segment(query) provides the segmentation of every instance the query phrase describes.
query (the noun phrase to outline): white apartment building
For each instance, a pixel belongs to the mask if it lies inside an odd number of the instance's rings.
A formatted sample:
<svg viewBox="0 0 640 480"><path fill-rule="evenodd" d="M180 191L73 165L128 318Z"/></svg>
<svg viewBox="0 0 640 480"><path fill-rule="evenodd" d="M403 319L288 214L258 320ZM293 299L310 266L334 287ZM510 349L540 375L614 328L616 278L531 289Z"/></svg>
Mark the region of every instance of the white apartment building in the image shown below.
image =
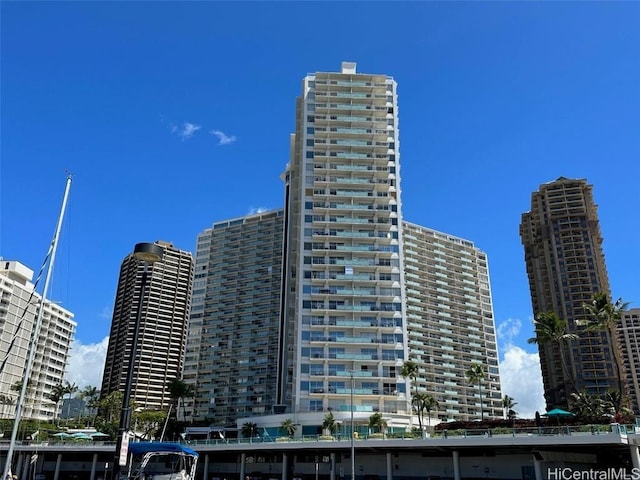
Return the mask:
<svg viewBox="0 0 640 480"><path fill-rule="evenodd" d="M617 328L618 337L621 348L623 367L626 377L627 392L630 401L630 405L636 416L640 416L640 308L633 308L623 313L622 317Z"/></svg>
<svg viewBox="0 0 640 480"><path fill-rule="evenodd" d="M373 412L383 412L395 425L409 420L409 388L399 373L408 356L406 306L404 297L401 250L401 220L397 88L396 82L389 76L356 73L356 63L343 62L340 73L320 72L307 75L302 82L302 93L296 104L296 130L291 139L291 159L283 176L286 186L286 211L287 215L284 316L285 332L281 354L279 401L283 413L294 412L317 424L330 411L340 417L353 408L357 423L366 423Z"/></svg>
<svg viewBox="0 0 640 480"><path fill-rule="evenodd" d="M41 295L35 292L32 280L34 272L20 262L0 260L0 418L15 418L15 403L19 394L15 389L22 380L29 352L29 345L41 303ZM48 397L54 386L59 385L64 377L72 341L77 324L73 319L74 314L51 301L45 301L40 331L35 346L36 350L22 413L23 418L50 420L57 416L56 406Z"/></svg>
<svg viewBox="0 0 640 480"><path fill-rule="evenodd" d="M271 414L276 401L279 337L284 211L282 209L214 223L197 236L194 285L184 367L183 380L192 386L195 394L193 399L186 399L186 407L196 421L208 420L210 425L233 426L238 418Z"/></svg>
<svg viewBox="0 0 640 480"><path fill-rule="evenodd" d="M440 406L432 414L432 418L441 421L469 421L484 418L499 418L503 415L498 356L487 257L472 242L408 222L403 223L403 248L407 305L407 316L410 357L419 365L420 371L416 381L418 390L433 396ZM466 373L474 363L482 366L485 377L479 384L469 384Z"/></svg>

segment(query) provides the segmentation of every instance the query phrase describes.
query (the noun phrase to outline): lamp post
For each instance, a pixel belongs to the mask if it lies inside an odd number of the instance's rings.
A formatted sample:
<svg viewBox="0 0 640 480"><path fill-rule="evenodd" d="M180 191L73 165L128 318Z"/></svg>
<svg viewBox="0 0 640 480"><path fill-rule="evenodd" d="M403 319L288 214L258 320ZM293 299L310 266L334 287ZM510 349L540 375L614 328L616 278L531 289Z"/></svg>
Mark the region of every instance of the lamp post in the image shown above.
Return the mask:
<svg viewBox="0 0 640 480"><path fill-rule="evenodd" d="M148 278L148 265L162 260L164 249L158 245L151 243L140 243L135 245L133 256L142 263L144 267L141 282L140 292L137 304L137 309L133 332L130 355L127 366L127 375L124 388L121 412L119 422L118 434L116 442L116 447L111 480L119 480L120 476L121 466L127 466L127 461L129 434L131 423L131 394L139 334L142 314L142 310Z"/></svg>
<svg viewBox="0 0 640 480"><path fill-rule="evenodd" d="M351 381L350 398L350 413L351 435L350 443L351 463L351 480L355 480L355 446L354 439L355 435L354 426L354 403L353 399L354 389L354 374L352 370L349 373Z"/></svg>

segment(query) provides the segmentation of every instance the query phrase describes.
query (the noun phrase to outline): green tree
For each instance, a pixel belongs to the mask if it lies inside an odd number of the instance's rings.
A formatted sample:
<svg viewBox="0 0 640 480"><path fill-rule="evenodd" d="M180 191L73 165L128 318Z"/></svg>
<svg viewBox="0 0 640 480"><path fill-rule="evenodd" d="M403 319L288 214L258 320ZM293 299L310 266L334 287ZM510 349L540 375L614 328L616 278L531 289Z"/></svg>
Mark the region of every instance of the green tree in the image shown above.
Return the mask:
<svg viewBox="0 0 640 480"><path fill-rule="evenodd" d="M245 422L242 426L241 431L241 435L245 438L251 438L255 436L256 436L258 429L257 424L253 422Z"/></svg>
<svg viewBox="0 0 640 480"><path fill-rule="evenodd" d="M619 390L611 389L606 392L604 399L606 406L608 410L613 412L614 415L619 415L627 409L623 406L624 400L624 396Z"/></svg>
<svg viewBox="0 0 640 480"><path fill-rule="evenodd" d="M484 370L481 364L475 363L466 371L466 375L468 383L472 385L477 385L480 399L481 416L481 420L484 420L484 413L482 393L482 381L484 380L485 376Z"/></svg>
<svg viewBox="0 0 640 480"><path fill-rule="evenodd" d="M286 435L290 437L294 436L297 430L297 426L293 421L293 420L289 418L282 421L280 427L281 432Z"/></svg>
<svg viewBox="0 0 640 480"><path fill-rule="evenodd" d="M53 386L50 393L46 394L46 397L54 403L55 407L53 419L55 425L58 413L59 405L63 398L66 393L66 389L62 383Z"/></svg>
<svg viewBox="0 0 640 480"><path fill-rule="evenodd" d="M188 398L193 397L194 393L192 386L177 378L169 381L168 388L170 396L174 402L176 409L176 420L179 420L179 414L181 404L182 406L182 421L184 421L186 416L184 405L184 398Z"/></svg>
<svg viewBox="0 0 640 480"><path fill-rule="evenodd" d="M625 394L624 380L621 366L622 362L618 345L616 328L624 313L628 309L629 303L624 301L620 298L613 303L608 294L600 292L594 295L591 302L582 306L590 317L586 326L586 331L590 332L595 331L608 331L607 339L609 351L613 352L614 363L620 395L615 397L616 402L613 406L616 414L620 412Z"/></svg>
<svg viewBox="0 0 640 480"><path fill-rule="evenodd" d="M428 424L430 427L431 421L431 412L439 407L439 403L436 398L431 395L427 395L424 400L422 408L427 411L428 417Z"/></svg>
<svg viewBox="0 0 640 480"><path fill-rule="evenodd" d="M595 417L601 417L611 413L611 406L603 399L589 393L585 390L578 392L573 392L570 397L571 411L581 418Z"/></svg>
<svg viewBox="0 0 640 480"><path fill-rule="evenodd" d="M516 417L516 413L513 409L518 404L514 400L514 398L508 395L504 395L502 401L502 405L504 413L504 419L512 419Z"/></svg>
<svg viewBox="0 0 640 480"><path fill-rule="evenodd" d="M380 412L376 412L369 417L369 427L373 433L383 433L387 427L387 423Z"/></svg>
<svg viewBox="0 0 640 480"><path fill-rule="evenodd" d="M331 434L335 433L338 427L338 424L332 412L330 412L324 416L323 421L321 426L324 431L328 431Z"/></svg>
<svg viewBox="0 0 640 480"><path fill-rule="evenodd" d="M410 380L414 387L414 393L417 393L417 378L419 371L419 367L417 363L411 360L407 360L402 366L400 374L403 378Z"/></svg>
<svg viewBox="0 0 640 480"><path fill-rule="evenodd" d="M122 409L123 393L119 391L115 391L102 398L98 402L98 407L99 415L104 422L109 423L116 422L116 427L119 420L120 413ZM134 410L132 405L132 410Z"/></svg>
<svg viewBox="0 0 640 480"><path fill-rule="evenodd" d="M416 415L418 419L419 431L423 434L423 422L425 409L424 408L424 401L428 395L423 392L416 391L411 397L411 402L412 410Z"/></svg>
<svg viewBox="0 0 640 480"><path fill-rule="evenodd" d="M417 378L419 373L419 366L416 362L411 360L407 360L402 366L400 373L401 376L406 379L409 379L410 383L407 393L411 400L411 404L413 408L414 405L414 400L418 392ZM418 416L419 427L422 432L422 419ZM411 390L411 385L413 385L413 393Z"/></svg>
<svg viewBox="0 0 640 480"><path fill-rule="evenodd" d="M72 395L78 391L78 387L75 383L71 384L69 381L65 381L63 399L64 395L68 395L67 399L70 400ZM72 402L68 401L67 410L67 419L69 416L71 404L71 403Z"/></svg>
<svg viewBox="0 0 640 480"><path fill-rule="evenodd" d="M147 440L152 440L157 437L161 426L163 425L168 412L155 410L142 410L133 414L133 421L135 426L134 430L139 433L142 439Z"/></svg>
<svg viewBox="0 0 640 480"><path fill-rule="evenodd" d="M424 413L427 412L428 420L427 426L431 424L431 412L439 407L439 402L433 396L423 392L417 392L412 398L412 406L415 413L417 414L419 422L419 428L422 436L424 434L423 423L424 417Z"/></svg>
<svg viewBox="0 0 640 480"><path fill-rule="evenodd" d="M567 322L553 312L545 312L537 315L534 321L534 329L536 336L528 339L529 344L547 345L559 352L562 374L564 378L565 388L565 393L567 390L566 385L567 379L575 391L576 389L576 383L573 375L569 371L565 354L565 344L578 339L578 335L567 332Z"/></svg>
<svg viewBox="0 0 640 480"><path fill-rule="evenodd" d="M85 404L83 408L83 416L87 416L91 417L95 416L96 411L97 407L97 401L100 396L100 391L97 387L88 385L80 392L80 397L84 402Z"/></svg>

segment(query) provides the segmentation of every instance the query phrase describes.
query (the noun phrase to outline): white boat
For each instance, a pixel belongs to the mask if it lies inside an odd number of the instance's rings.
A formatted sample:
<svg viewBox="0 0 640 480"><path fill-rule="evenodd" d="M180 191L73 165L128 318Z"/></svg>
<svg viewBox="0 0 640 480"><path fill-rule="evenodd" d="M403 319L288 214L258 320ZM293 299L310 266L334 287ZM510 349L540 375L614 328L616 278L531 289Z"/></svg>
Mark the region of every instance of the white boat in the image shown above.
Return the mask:
<svg viewBox="0 0 640 480"><path fill-rule="evenodd" d="M133 480L194 480L196 472L198 457L198 452L178 443L162 442L136 442L129 444L128 449L133 458L132 467L133 474L129 477Z"/></svg>

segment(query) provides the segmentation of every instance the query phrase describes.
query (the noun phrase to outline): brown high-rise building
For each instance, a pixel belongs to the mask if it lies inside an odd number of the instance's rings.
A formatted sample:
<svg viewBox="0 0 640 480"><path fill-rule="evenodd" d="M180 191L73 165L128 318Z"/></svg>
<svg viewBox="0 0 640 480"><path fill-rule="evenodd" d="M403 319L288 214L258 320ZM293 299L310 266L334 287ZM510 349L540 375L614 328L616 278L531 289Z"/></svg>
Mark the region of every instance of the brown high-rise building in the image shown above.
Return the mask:
<svg viewBox="0 0 640 480"><path fill-rule="evenodd" d="M532 194L531 211L523 214L520 226L520 235L524 247L526 267L529 281L534 315L546 312L554 312L567 322L567 333L578 334L580 339L562 343L564 351L562 357L557 344L540 342L539 352L547 406L568 408L572 391L584 391L602 397L610 389L618 389L618 381L614 355L619 355L619 346L615 332L605 331L585 332L584 324L589 318L583 307L598 292L610 293L610 289L605 264L596 205L593 199L592 186L583 179L569 179L561 177L554 181L541 185L538 191ZM564 356L566 365L564 370L561 361Z"/></svg>
<svg viewBox="0 0 640 480"><path fill-rule="evenodd" d="M167 386L170 381L180 377L184 359L194 264L191 253L177 249L170 243L159 241L154 242L165 250L162 260L149 265L130 254L122 262L118 284L102 383L101 393L102 397L119 390L123 392L127 378L127 371L139 306L141 305L140 323L138 332L137 353L134 363L132 383L132 397L137 407L154 410L167 409L172 401ZM145 268L149 270L145 290L140 304L141 290Z"/></svg>

